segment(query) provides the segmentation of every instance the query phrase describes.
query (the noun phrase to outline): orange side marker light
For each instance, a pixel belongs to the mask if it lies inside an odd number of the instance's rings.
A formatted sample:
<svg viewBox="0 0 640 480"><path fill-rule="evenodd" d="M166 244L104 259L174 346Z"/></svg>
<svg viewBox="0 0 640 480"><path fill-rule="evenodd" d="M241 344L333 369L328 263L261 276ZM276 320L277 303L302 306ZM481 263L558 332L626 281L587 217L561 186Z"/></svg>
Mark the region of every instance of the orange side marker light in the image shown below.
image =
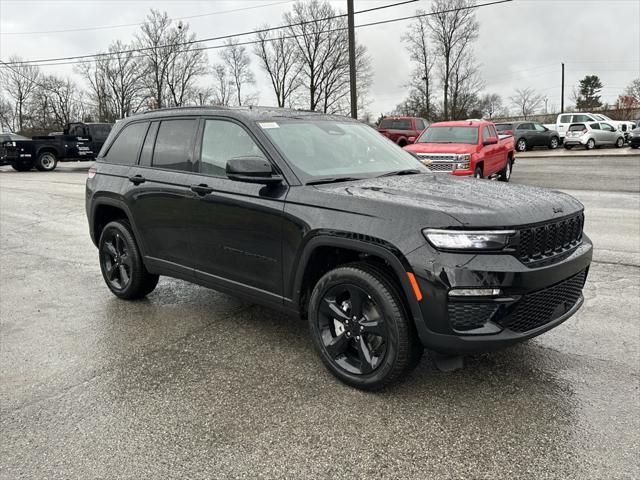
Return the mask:
<svg viewBox="0 0 640 480"><path fill-rule="evenodd" d="M407 275L413 290L415 296L418 301L421 301L423 297L422 293L416 280L415 275L411 272L407 272Z"/></svg>

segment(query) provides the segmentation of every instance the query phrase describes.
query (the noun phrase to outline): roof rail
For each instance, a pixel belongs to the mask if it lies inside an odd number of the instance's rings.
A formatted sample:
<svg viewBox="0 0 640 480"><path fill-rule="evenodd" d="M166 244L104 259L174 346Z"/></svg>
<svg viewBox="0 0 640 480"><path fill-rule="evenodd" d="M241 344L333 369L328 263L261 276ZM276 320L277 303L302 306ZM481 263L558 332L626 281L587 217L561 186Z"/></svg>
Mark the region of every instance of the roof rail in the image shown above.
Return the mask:
<svg viewBox="0 0 640 480"><path fill-rule="evenodd" d="M204 106L192 106L170 107L165 107L157 109L153 109L142 112L144 114L148 114L156 112L170 111L177 110L194 110L209 109L226 110L230 110L234 107L230 107L219 105L206 105L208 106L202 105Z"/></svg>

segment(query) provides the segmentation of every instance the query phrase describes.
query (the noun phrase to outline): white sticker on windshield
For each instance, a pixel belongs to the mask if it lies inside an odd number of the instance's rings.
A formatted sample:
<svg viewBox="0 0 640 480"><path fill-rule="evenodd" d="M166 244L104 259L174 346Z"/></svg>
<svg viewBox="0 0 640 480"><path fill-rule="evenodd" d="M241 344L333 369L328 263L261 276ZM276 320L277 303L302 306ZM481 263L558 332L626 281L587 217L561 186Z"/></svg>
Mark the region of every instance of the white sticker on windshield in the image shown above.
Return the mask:
<svg viewBox="0 0 640 480"><path fill-rule="evenodd" d="M279 128L279 127L278 123L274 122L258 122L258 124L261 128L266 129L275 129Z"/></svg>

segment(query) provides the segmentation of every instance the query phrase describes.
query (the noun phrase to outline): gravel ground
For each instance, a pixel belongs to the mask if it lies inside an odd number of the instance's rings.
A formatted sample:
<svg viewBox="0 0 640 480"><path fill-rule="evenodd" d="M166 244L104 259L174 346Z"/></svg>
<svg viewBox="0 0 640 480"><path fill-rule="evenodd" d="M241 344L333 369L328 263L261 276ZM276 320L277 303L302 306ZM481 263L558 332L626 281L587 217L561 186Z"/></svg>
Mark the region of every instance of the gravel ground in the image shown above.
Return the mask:
<svg viewBox="0 0 640 480"><path fill-rule="evenodd" d="M640 401L639 391L640 349L640 156L610 159L583 157L568 162L555 158L518 159L512 181L561 189L578 197L586 205L587 231L595 243L595 259L585 291L586 303L575 317L540 337L507 350L465 358L465 369L445 374L437 370L428 354L407 381L374 395L342 386L322 367L301 321L237 299L177 280L162 278L157 289L144 301L126 302L115 299L104 286L84 215L83 191L87 165L67 164L51 173L0 171L0 432L0 478L110 478L377 478L420 479L517 478L590 479L639 477Z"/></svg>

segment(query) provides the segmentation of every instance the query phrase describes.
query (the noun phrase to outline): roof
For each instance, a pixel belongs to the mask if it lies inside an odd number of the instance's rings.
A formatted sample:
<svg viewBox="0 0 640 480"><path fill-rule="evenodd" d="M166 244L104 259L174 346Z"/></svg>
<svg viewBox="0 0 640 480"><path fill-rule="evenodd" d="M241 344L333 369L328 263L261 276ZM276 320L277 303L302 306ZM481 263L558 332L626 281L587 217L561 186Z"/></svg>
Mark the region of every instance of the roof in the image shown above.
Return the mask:
<svg viewBox="0 0 640 480"><path fill-rule="evenodd" d="M308 118L343 121L355 121L348 117L336 115L331 115L313 111L272 107L257 106L241 107L209 106L201 106L197 107L184 107L166 108L149 111L129 117L127 119L152 118L166 116L193 115L219 115L239 118L250 121L271 120L275 119L292 118L298 119L303 118Z"/></svg>
<svg viewBox="0 0 640 480"><path fill-rule="evenodd" d="M455 121L449 121L433 123L432 122L431 127L455 126L484 126L493 123L488 121L474 120L459 120Z"/></svg>

